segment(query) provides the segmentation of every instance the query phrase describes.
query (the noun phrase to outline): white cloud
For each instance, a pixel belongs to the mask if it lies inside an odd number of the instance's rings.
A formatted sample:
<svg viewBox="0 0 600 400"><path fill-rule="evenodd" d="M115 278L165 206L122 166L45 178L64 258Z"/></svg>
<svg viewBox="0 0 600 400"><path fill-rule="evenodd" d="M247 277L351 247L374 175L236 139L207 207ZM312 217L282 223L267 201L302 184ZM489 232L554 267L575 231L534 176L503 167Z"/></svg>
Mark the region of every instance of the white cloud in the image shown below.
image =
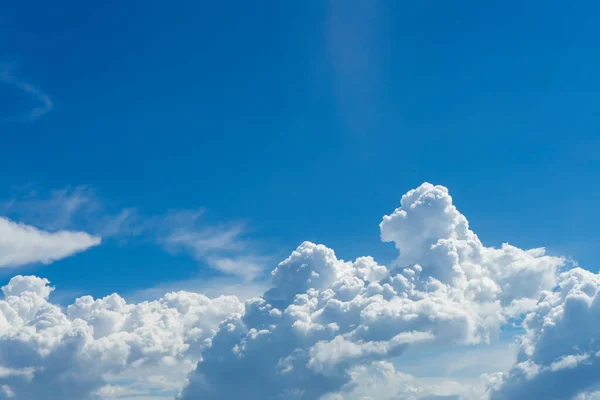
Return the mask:
<svg viewBox="0 0 600 400"><path fill-rule="evenodd" d="M209 298L192 292L164 293L165 288L143 293L162 296L155 300L129 303L116 294L98 300L85 295L63 310L50 302L48 281L33 277L16 277L4 288L5 300L0 301L0 398L38 399L51 388L56 398L69 399L172 397L183 387L178 399L256 400L260 399L385 400L454 400L538 398L595 398L600 324L595 324L600 302L596 297L600 282L598 275L576 268L560 274L566 260L546 255L543 249L523 250L506 244L499 248L486 247L470 229L466 218L456 210L446 188L425 184L403 196L400 207L384 218L380 226L383 240L394 242L401 254L391 267L380 265L370 256L344 262L327 246L304 242L273 270L271 287L260 297L250 298L244 304L236 297ZM190 251L204 259L226 259L256 253L238 227L203 230L194 220L176 214L173 218L184 220L165 231L163 238L173 238L174 251ZM479 356L487 344L498 340L501 327L520 322L525 314L520 350L514 366L504 374L498 372L514 359L509 348L490 347L490 357ZM422 360L435 364L430 370L415 368L415 359L424 354L434 355ZM251 259L237 264L233 261L220 265L223 270L252 265ZM468 350L452 364L451 348ZM472 370L481 368L481 378Z"/></svg>
<svg viewBox="0 0 600 400"><path fill-rule="evenodd" d="M250 281L258 277L263 273L265 266L271 259L256 250L256 243L252 243L245 238L246 230L245 224L239 223L224 225L205 225L198 223L203 212L178 211L169 213L159 225L158 241L164 246L166 250L175 253L185 251L197 260L205 263L210 267L225 274L238 276Z"/></svg>
<svg viewBox="0 0 600 400"><path fill-rule="evenodd" d="M501 327L508 319L533 307L538 294L555 286L557 269L565 263L563 259L545 255L543 249L523 250L505 244L499 249L485 247L469 228L466 218L456 210L446 188L425 184L403 196L400 207L381 222L382 240L394 242L402 254L390 269L380 265L368 256L352 261L339 260L332 249L308 242L303 243L272 272L273 288L265 293L264 298L247 301L244 315L230 317L221 327L181 395L181 399L275 399L280 398L317 399L323 396L347 396L353 389L353 370L395 358L414 345L436 348L484 343L496 338ZM458 398L456 393L418 389L425 394L414 397ZM231 371L238 371L235 386L230 383ZM410 398L407 391L398 398Z"/></svg>
<svg viewBox="0 0 600 400"><path fill-rule="evenodd" d="M210 279L199 278L168 282L155 287L137 290L124 296L129 300L134 301L141 301L163 297L167 293L175 291L188 291L201 293L209 297L217 297L221 295L228 295L235 296L242 301L255 297L261 296L270 286L269 282L264 280L257 280L250 282L241 280L234 276L224 276Z"/></svg>
<svg viewBox="0 0 600 400"><path fill-rule="evenodd" d="M231 296L211 299L199 294L184 292L169 293L157 301L129 304L116 294L97 300L87 296L79 298L64 310L48 301L52 290L47 280L35 277L16 276L2 289L6 299L0 301L0 388L0 399L16 398L30 400L46 398L48 393L60 400L82 400L96 398L100 392L110 397L122 393L141 395L151 394L157 388L175 391L183 384L187 373L199 359L201 351L209 342L220 322L229 314L243 312L243 304ZM134 377L132 384L124 385L118 383L129 374Z"/></svg>
<svg viewBox="0 0 600 400"><path fill-rule="evenodd" d="M529 398L552 398L558 400L569 400L580 394L583 398L591 398L584 392L600 384L600 326L598 322L600 315L600 275L579 268L575 268L560 275L558 289L543 293L536 307L524 320L525 333L521 340L520 352L516 363L511 370L505 373L492 389L491 400L515 399L526 394Z"/></svg>
<svg viewBox="0 0 600 400"><path fill-rule="evenodd" d="M505 307L510 305L510 314L514 315L526 311L538 297L542 290L554 287L556 279L556 270L566 263L563 258L547 256L544 249L533 249L525 251L505 243L500 249L483 246L476 234L470 230L466 217L458 212L446 188L425 183L418 188L410 191L402 197L401 206L390 215L385 216L380 224L382 241L394 242L401 253L395 265L409 265L417 263L423 268L423 276L428 276L461 288L482 301L497 297Z"/></svg>
<svg viewBox="0 0 600 400"><path fill-rule="evenodd" d="M83 232L64 231L50 232L40 230L34 227L14 222L0 216L0 267L14 267L39 262L46 264L72 255L85 250L100 243L101 239Z"/></svg>
<svg viewBox="0 0 600 400"><path fill-rule="evenodd" d="M145 215L135 208L120 208L110 207L101 200L94 189L86 186L54 190L47 193L37 191L30 187L15 191L11 199L0 203L0 213L51 231L69 229L84 230L107 240L152 242L171 253L185 252L199 262L226 275L238 276L249 282L263 274L265 266L271 259L257 250L259 244L246 238L247 232L247 225L241 222L214 224L203 219L205 211L201 209L189 210L171 210L163 214L153 215Z"/></svg>

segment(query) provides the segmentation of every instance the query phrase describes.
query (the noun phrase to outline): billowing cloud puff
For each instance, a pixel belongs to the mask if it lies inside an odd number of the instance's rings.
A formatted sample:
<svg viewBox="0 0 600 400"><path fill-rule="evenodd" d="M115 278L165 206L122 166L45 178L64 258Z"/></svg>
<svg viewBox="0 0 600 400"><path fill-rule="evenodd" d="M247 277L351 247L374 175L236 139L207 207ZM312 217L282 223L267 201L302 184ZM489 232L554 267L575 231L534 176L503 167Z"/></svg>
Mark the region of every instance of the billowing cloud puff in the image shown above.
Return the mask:
<svg viewBox="0 0 600 400"><path fill-rule="evenodd" d="M106 386L108 377L125 375L133 369L146 374L146 382L137 382L138 386L149 385L174 370L179 371L178 383L199 359L202 348L206 346L221 321L229 314L242 312L244 306L234 297L221 297L211 300L200 294L184 292L169 293L157 301L129 304L116 294L100 299L94 299L88 296L79 298L64 310L48 301L52 289L47 280L29 276L16 276L2 289L5 299L0 302L0 399L14 398L28 400L47 398L81 400L97 398L102 394L118 391L119 386Z"/></svg>
<svg viewBox="0 0 600 400"><path fill-rule="evenodd" d="M428 276L462 289L478 300L499 299L504 307L509 307L506 311L512 313L525 311L527 306L535 302L542 290L555 287L557 268L565 263L563 259L545 255L544 249L534 249L526 251L504 243L500 249L483 246L476 234L471 231L467 220L454 206L446 188L425 183L418 188L410 191L402 197L401 206L390 215L384 217L380 225L382 240L395 243L400 252L397 265L402 266L418 263L423 269L423 276Z"/></svg>
<svg viewBox="0 0 600 400"><path fill-rule="evenodd" d="M101 239L83 232L68 231L48 232L26 225L13 222L0 216L0 267L12 267L39 262L46 264L72 255L85 250L100 243Z"/></svg>
<svg viewBox="0 0 600 400"><path fill-rule="evenodd" d="M596 295L600 277L579 268L560 273L566 260L546 255L543 249L524 250L505 244L499 248L485 247L454 205L446 187L425 184L403 196L399 207L381 220L381 240L394 243L401 254L391 266L382 266L370 256L346 262L324 245L304 242L272 271L272 287L261 296L242 303L234 296L211 299L192 292L169 293L155 301L130 304L116 294L98 300L84 295L63 310L49 301L52 289L46 279L16 276L3 289L5 299L0 301L0 399L32 399L52 397L63 400L157 396L182 399L259 400L283 399L480 400L489 384L490 399L550 398L548 392L563 399L595 400L598 353L594 339L600 333L593 322L597 307ZM523 320L524 334L517 364L509 371L466 384L452 379L429 380L402 372L403 360L408 354L490 342L497 338L502 326ZM571 384L551 392L546 388L566 379ZM571 379L582 374L580 383Z"/></svg>
<svg viewBox="0 0 600 400"><path fill-rule="evenodd" d="M383 241L394 241L401 255L390 269L379 265L369 256L352 261L339 260L332 249L308 242L303 243L272 272L273 288L261 298L247 302L245 313L231 316L224 322L180 397L184 400L197 399L317 399L323 396L347 396L355 371L398 356L410 346L430 346L471 344L488 341L496 336L503 322L530 309L542 291L551 289L556 283L556 270L564 263L562 259L545 255L543 248L525 251L506 244L499 249L485 247L469 228L466 218L456 210L446 188L425 184L403 196L400 208L384 218L380 226Z"/></svg>
<svg viewBox="0 0 600 400"><path fill-rule="evenodd" d="M521 341L521 349L515 366L501 377L494 387L490 396L492 400L527 398L544 398L560 400L576 399L593 399L598 397L598 393L584 393L600 384L600 296L600 276L580 268L576 268L561 274L557 291L543 293L534 310L524 320L525 334Z"/></svg>

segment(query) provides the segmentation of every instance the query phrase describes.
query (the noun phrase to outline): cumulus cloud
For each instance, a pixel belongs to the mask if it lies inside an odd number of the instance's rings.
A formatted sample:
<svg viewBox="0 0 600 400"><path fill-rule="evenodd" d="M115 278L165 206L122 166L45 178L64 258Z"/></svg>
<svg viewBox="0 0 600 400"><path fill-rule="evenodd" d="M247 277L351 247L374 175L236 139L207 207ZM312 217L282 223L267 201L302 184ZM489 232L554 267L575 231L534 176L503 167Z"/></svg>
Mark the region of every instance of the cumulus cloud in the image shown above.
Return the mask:
<svg viewBox="0 0 600 400"><path fill-rule="evenodd" d="M46 264L72 255L85 250L100 243L101 239L83 232L67 231L47 232L28 225L16 223L0 216L0 267L12 267L39 262Z"/></svg>
<svg viewBox="0 0 600 400"><path fill-rule="evenodd" d="M499 249L485 247L469 228L467 220L454 206L446 188L425 184L403 196L400 207L384 218L380 226L383 241L394 242L401 255L391 267L382 266L370 257L362 257L354 261L342 261L326 246L304 242L272 272L273 287L263 297L246 302L245 313L230 316L222 325L181 395L180 399L273 399L282 398L317 399L323 396L347 396L352 386L353 374L357 369L400 356L410 346L435 346L466 345L490 341L496 337L502 324L533 307L538 294L555 286L557 270L565 263L563 259L546 255L543 249L524 250L505 244ZM231 385L231 373L236 375L236 385Z"/></svg>
<svg viewBox="0 0 600 400"><path fill-rule="evenodd" d="M220 322L229 314L242 312L243 304L235 297L227 296L210 299L202 295L188 292L172 292L155 301L130 304L116 294L100 299L85 296L77 299L65 309L51 303L48 298L53 289L47 280L30 276L15 276L2 290L5 297L0 303L0 385L0 399L13 398L31 400L50 397L65 400L82 400L113 396L120 393L144 393L163 382L181 385L186 374L198 360L202 350L209 342ZM121 385L118 378L131 374L133 370L137 371L134 384Z"/></svg>
<svg viewBox="0 0 600 400"><path fill-rule="evenodd" d="M593 399L596 381L598 324L588 323L596 318L599 277L579 268L564 271L565 259L546 255L543 249L524 250L504 243L500 248L486 247L469 227L467 219L456 209L446 188L426 183L404 195L398 208L383 218L380 226L382 240L394 243L401 255L388 267L367 256L345 262L326 246L305 241L271 271L271 287L260 296L242 302L233 296L210 299L200 294L183 291L165 294L156 300L129 303L116 294L98 300L85 295L64 309L51 303L49 281L34 277L15 277L3 289L5 299L0 302L0 398L40 399L48 392L61 399L174 397L184 400L198 399L243 400L283 399L474 400L489 396L492 400L530 398ZM428 378L402 372L403 360L410 354L441 351L450 347L484 345L498 339L502 326L522 322L524 332L517 361L508 372L484 375L479 379ZM193 230L169 231L176 244L185 243L186 251L196 251L194 244L201 247L200 257L207 257L219 248L235 252L247 245L234 229L189 235ZM232 269L233 262L221 265ZM567 383L558 389L556 382Z"/></svg>
<svg viewBox="0 0 600 400"><path fill-rule="evenodd" d="M600 275L578 268L560 274L558 287L555 291L544 292L534 310L526 316L524 323L525 333L521 340L521 346L517 361L511 370L501 376L492 389L490 399L495 400L522 398L523 395L532 398L550 398L558 400L579 399L596 398L597 394L585 393L600 383L600 326L597 322L600 316Z"/></svg>
<svg viewBox="0 0 600 400"><path fill-rule="evenodd" d="M434 186L426 183L403 196L400 207L390 215L384 217L380 225L382 241L394 243L400 252L396 265L409 265L417 263L424 268L424 274L469 292L477 300L488 300L496 297L505 307L512 305L511 313L525 312L532 304L538 297L542 290L552 288L556 282L556 269L566 263L564 259L545 255L545 249L533 249L525 251L505 243L500 249L483 246L476 234L470 230L467 219L454 206L446 188L441 186Z"/></svg>

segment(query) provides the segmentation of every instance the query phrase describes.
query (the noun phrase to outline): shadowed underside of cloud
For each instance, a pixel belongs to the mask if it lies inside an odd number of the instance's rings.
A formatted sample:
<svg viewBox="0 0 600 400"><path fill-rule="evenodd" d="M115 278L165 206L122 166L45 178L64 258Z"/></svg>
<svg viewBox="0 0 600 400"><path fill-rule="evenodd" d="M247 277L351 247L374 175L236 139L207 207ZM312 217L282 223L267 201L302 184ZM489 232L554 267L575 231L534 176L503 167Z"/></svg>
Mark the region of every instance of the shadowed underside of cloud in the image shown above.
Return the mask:
<svg viewBox="0 0 600 400"><path fill-rule="evenodd" d="M403 196L399 207L381 220L381 239L398 247L400 255L391 266L380 265L370 256L344 262L327 246L304 242L273 270L271 287L262 296L242 302L234 296L211 299L192 292L170 292L155 301L129 304L116 294L99 300L82 296L64 311L49 301L51 289L46 280L34 277L15 277L3 290L5 297L0 306L0 399L40 399L50 393L62 400L76 400L161 395L187 400L280 399L365 400L370 399L451 400L547 398L552 399L593 399L599 382L597 367L599 327L597 323L599 276L577 268L561 272L566 267L564 258L547 256L543 249L524 250L505 244L499 248L485 247L453 204L446 188L425 184ZM508 372L482 376L480 381L467 383L448 379L430 380L401 372L406 350L435 352L454 347L497 341L502 326L522 321L524 330L517 362Z"/></svg>
<svg viewBox="0 0 600 400"><path fill-rule="evenodd" d="M13 222L0 216L0 267L14 267L39 262L47 264L85 250L100 243L101 239L83 232L66 231L48 232L26 225Z"/></svg>

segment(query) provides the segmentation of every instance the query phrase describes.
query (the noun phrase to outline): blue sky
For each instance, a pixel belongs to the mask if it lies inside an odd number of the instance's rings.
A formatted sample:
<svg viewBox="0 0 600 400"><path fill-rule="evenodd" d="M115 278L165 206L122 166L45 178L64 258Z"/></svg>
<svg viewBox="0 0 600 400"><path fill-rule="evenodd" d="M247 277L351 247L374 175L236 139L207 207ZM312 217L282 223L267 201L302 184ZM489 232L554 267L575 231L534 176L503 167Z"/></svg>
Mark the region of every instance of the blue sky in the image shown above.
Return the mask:
<svg viewBox="0 0 600 400"><path fill-rule="evenodd" d="M328 244L344 259L367 253L389 261L396 251L379 241L377 227L380 217L395 206L403 193L425 181L449 187L456 202L486 244L499 245L505 240L522 247L542 246L572 256L593 269L593 243L598 241L600 186L598 123L600 93L597 6L594 2L463 2L459 5L428 2L306 2L271 2L250 5L237 2L185 2L171 7L160 1L99 2L57 2L9 1L0 20L2 61L13 77L40 92L33 94L7 82L0 87L0 103L4 121L0 127L1 198L12 198L16 187L34 187L38 193L84 185L94 188L99 199L114 208L135 208L150 216L171 210L204 208L211 223L246 220L253 238L263 244L267 253L285 254L305 239ZM35 270L60 285L106 295L116 277L138 276L122 284L134 289L205 273L189 257L174 257L149 244L108 241L88 253ZM40 94L51 101L51 110L38 117L25 116L33 109L45 106Z"/></svg>
<svg viewBox="0 0 600 400"><path fill-rule="evenodd" d="M348 303L341 279L305 288L300 265L334 270L337 279L347 266L327 252L332 248L339 259L352 260L368 254L387 268L385 277L362 258L347 273L363 284L392 281L396 266L415 279L415 309L423 298L439 300L439 291L417 286L431 276L469 299L457 305L448 300L448 315L459 309L478 323L424 326L430 331L459 332L454 340L472 347L441 350L446 341L427 348L427 335L413 336L401 370L390 372L388 363L368 365L403 382L395 373L412 373L425 387L448 376L460 375L460 384L477 386L480 373L506 371L504 384L491 399L509 399L546 390L565 361L576 363L596 357L594 325L579 338L556 320L557 337L566 338L546 359L547 336L521 321L524 311L549 320L557 316L535 306L542 291L558 287L545 301L559 309L576 292L600 291L597 256L600 194L600 57L598 50L600 4L590 1L475 1L449 2L363 1L167 2L161 1L50 2L6 0L0 20L0 169L0 275L5 297L37 296L35 304L47 304L49 283L37 278L10 279L19 273L46 278L57 288L52 301L63 306L86 294L99 297L116 292L131 302L160 298L157 309L172 301L163 293L178 290L216 295L235 294L242 300L275 287L263 296L277 306L310 289L333 290ZM475 264L484 272L469 277L469 285L442 280L453 269L429 247L437 241L452 240L460 250L472 245L484 256L460 253L460 266L467 277ZM236 398L218 372L247 365L220 365L219 340L193 374L213 379L216 399ZM220 321L243 307L241 301L219 299L214 318L201 328L226 342L228 333L216 333ZM567 268L561 259L520 250L545 246L550 255L571 257L589 271L572 270L562 278L556 273ZM98 331L96 315L86 314L86 300L75 301L64 319L83 318ZM175 378L182 383L199 358L182 352L163 362L189 366ZM523 385L521 369L512 366L516 355L539 368L537 379ZM507 344L524 332L541 354L526 354ZM27 376L23 364L4 365L0 334L0 368L11 368L7 376ZM146 392L170 398L184 386L155 388L151 381ZM18 382L12 386L18 398L35 398L33 388ZM192 383L181 399L212 395ZM116 381L99 375L95 385L134 380L127 369ZM271 350L292 366L284 340ZM291 378L267 387L284 392L298 383ZM126 310L113 296L97 308ZM420 197L400 206L401 197L415 187ZM156 367L166 377L172 370L152 364L142 375L150 377ZM487 348L483 332L493 338L495 328L503 334ZM565 398L585 388L565 384ZM248 360L265 350L248 345ZM248 374L248 393L261 381ZM398 347L397 336L376 342ZM392 347L382 360L394 360L399 353ZM49 378L35 378L42 394ZM247 329L262 326L247 315ZM3 383L0 376L0 400L9 395ZM438 214L439 204L458 207ZM593 318L572 308L570 316ZM462 229L463 214L473 232ZM421 280L416 263L426 265ZM439 317L421 310L430 322ZM319 368L332 368L325 357ZM85 364L65 363L87 371ZM392 221L379 226L385 214ZM390 382L389 393L400 390Z"/></svg>

